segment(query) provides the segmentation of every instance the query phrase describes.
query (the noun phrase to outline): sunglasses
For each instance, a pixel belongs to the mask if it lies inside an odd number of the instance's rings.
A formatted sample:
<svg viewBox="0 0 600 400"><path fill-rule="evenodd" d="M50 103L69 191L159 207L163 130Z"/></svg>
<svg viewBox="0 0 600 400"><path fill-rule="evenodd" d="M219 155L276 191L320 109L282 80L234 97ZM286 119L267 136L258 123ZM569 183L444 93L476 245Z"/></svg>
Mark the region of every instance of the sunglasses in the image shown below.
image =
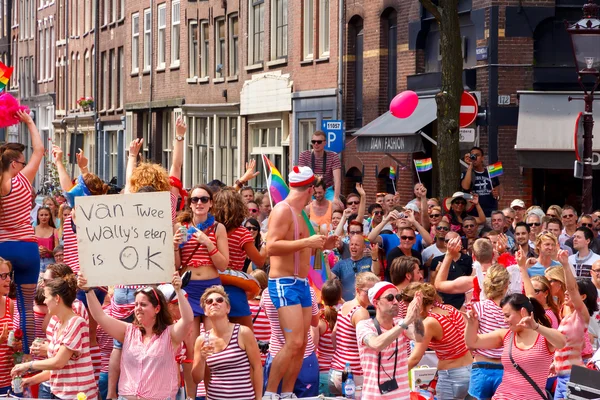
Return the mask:
<svg viewBox="0 0 600 400"><path fill-rule="evenodd" d="M254 208L249 208L248 210L252 213L257 213L258 211L258 209Z"/></svg>
<svg viewBox="0 0 600 400"><path fill-rule="evenodd" d="M373 215L383 215L383 211L375 211L374 210Z"/></svg>
<svg viewBox="0 0 600 400"><path fill-rule="evenodd" d="M22 165L25 166L27 165L27 163L15 160L13 160L13 161Z"/></svg>
<svg viewBox="0 0 600 400"><path fill-rule="evenodd" d="M361 202L359 201L350 201L346 203L349 205L357 205Z"/></svg>
<svg viewBox="0 0 600 400"><path fill-rule="evenodd" d="M449 231L449 227L443 226L438 226L437 225L436 230L441 231Z"/></svg>
<svg viewBox="0 0 600 400"><path fill-rule="evenodd" d="M562 218L573 218L574 216L574 214L566 214L568 215L563 215Z"/></svg>
<svg viewBox="0 0 600 400"><path fill-rule="evenodd" d="M358 234L362 234L362 232L360 231L349 231L348 234L349 236Z"/></svg>
<svg viewBox="0 0 600 400"><path fill-rule="evenodd" d="M469 225L464 225L463 228L466 229L470 229L475 228L475 225L471 224L467 224Z"/></svg>
<svg viewBox="0 0 600 400"><path fill-rule="evenodd" d="M311 142L313 145L318 144L320 145L321 144L325 141L321 140L311 140Z"/></svg>
<svg viewBox="0 0 600 400"><path fill-rule="evenodd" d="M0 278L1 280L5 280L10 277L10 273L0 273Z"/></svg>
<svg viewBox="0 0 600 400"><path fill-rule="evenodd" d="M259 228L252 226L246 226L246 229L249 231L259 231Z"/></svg>
<svg viewBox="0 0 600 400"><path fill-rule="evenodd" d="M439 218L441 215L442 214L430 214L430 218Z"/></svg>
<svg viewBox="0 0 600 400"><path fill-rule="evenodd" d="M445 238L444 241L446 243L450 243L448 242L452 239L449 239Z"/></svg>
<svg viewBox="0 0 600 400"><path fill-rule="evenodd" d="M581 223L581 226L584 227L593 228L594 224L593 226L593 223Z"/></svg>
<svg viewBox="0 0 600 400"><path fill-rule="evenodd" d="M205 300L205 304L208 305L210 305L214 303L215 302L221 304L225 301L224 297L218 297L216 298L209 298Z"/></svg>
<svg viewBox="0 0 600 400"><path fill-rule="evenodd" d="M535 227L541 226L541 223L537 222L532 222L534 223L527 223L527 226L531 227L533 226L537 226Z"/></svg>
<svg viewBox="0 0 600 400"><path fill-rule="evenodd" d="M467 203L462 201L457 201L455 202L454 202L451 204L466 206Z"/></svg>
<svg viewBox="0 0 600 400"><path fill-rule="evenodd" d="M199 197L191 197L190 199L193 204L198 204L196 203L200 202L203 204L207 204L209 200L210 202L210 197L208 196L203 196Z"/></svg>
<svg viewBox="0 0 600 400"><path fill-rule="evenodd" d="M547 290L539 289L534 289L534 292L537 294L542 293L540 292L544 292Z"/></svg>
<svg viewBox="0 0 600 400"><path fill-rule="evenodd" d="M401 238L400 236L401 240L408 240L410 241L415 240L415 236L401 236Z"/></svg>
<svg viewBox="0 0 600 400"><path fill-rule="evenodd" d="M402 299L402 294L399 293L395 295L391 294L386 295L388 296L382 296L381 299L385 299L389 302L392 302L394 299L395 298L399 303Z"/></svg>

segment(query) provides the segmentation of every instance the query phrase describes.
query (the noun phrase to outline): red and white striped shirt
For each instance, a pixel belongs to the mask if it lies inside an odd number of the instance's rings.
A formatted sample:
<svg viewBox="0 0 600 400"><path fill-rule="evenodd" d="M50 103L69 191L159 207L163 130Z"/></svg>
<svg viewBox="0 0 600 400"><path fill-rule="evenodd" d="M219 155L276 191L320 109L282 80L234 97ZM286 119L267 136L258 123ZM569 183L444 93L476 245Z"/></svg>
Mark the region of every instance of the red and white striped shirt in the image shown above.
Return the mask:
<svg viewBox="0 0 600 400"><path fill-rule="evenodd" d="M14 366L13 353L13 349L6 344L7 342L5 341L0 344L0 387L2 388L11 386L11 370ZM0 327L7 323L7 328L12 331L14 329L13 320L11 316L11 307L15 307L13 301L8 296L4 296L5 301L4 314L0 319Z"/></svg>
<svg viewBox="0 0 600 400"><path fill-rule="evenodd" d="M264 309L258 304L254 304L249 302L250 311L253 322L253 330L255 337L257 341L269 341L271 334L271 328L269 320ZM266 359L266 354L261 354L261 360L264 367Z"/></svg>
<svg viewBox="0 0 600 400"><path fill-rule="evenodd" d="M182 266L186 267L191 266L196 267L209 265L212 266L213 264L212 260L208 253L207 247L203 245L197 246L198 242L194 237L193 239L188 240L180 250L181 256L180 258ZM210 228L205 233L216 247L217 245L216 233L217 222Z"/></svg>
<svg viewBox="0 0 600 400"><path fill-rule="evenodd" d="M63 232L64 252L64 262L72 269L75 274L79 274L79 265L78 250L77 237L75 233L72 228L73 223L71 215L68 215L64 222Z"/></svg>
<svg viewBox="0 0 600 400"><path fill-rule="evenodd" d="M245 227L239 227L228 233L229 257L229 263L228 267L234 270L242 271L243 269L245 260L247 255L243 247L246 243L252 243L254 240L252 236Z"/></svg>
<svg viewBox="0 0 600 400"><path fill-rule="evenodd" d="M465 355L468 351L465 341L464 334L466 326L463 316L457 309L451 306L441 304L437 304L438 307L448 312L448 316L430 311L428 316L437 320L441 325L443 332L443 339L440 341L433 339L430 341L429 348L434 350L439 360L450 360L459 358Z"/></svg>
<svg viewBox="0 0 600 400"><path fill-rule="evenodd" d="M547 316L551 323L551 327L554 329L558 329L559 323L558 317L555 314L552 310L553 309L546 309L545 312L546 316Z"/></svg>
<svg viewBox="0 0 600 400"><path fill-rule="evenodd" d="M104 373L108 373L109 363L111 353L113 349L113 340L104 330L99 324L98 326L96 336L97 342L100 348L101 362L100 372Z"/></svg>
<svg viewBox="0 0 600 400"><path fill-rule="evenodd" d="M356 329L356 339L358 347L362 372L364 371L364 377L362 391L362 400L390 399L407 399L411 396L408 381L408 367L406 349L406 343L408 339L403 333L401 335L380 352L375 351L364 344L364 339L368 336L372 335L379 336L373 322L372 318L358 322ZM378 374L380 370L381 381L387 381L389 376L396 380L399 388L385 394L381 394L377 380ZM394 377L394 363L396 362L396 372ZM381 327L382 334L388 331ZM379 364L379 354L381 355L381 364ZM398 323L398 319L394 319L394 324ZM355 374L354 367L351 372Z"/></svg>
<svg viewBox="0 0 600 400"><path fill-rule="evenodd" d="M507 329L508 326L504 319L504 315L501 307L499 307L492 299L488 299L479 302L475 302L470 305L477 313L479 320L478 334L485 334L500 329ZM473 352L492 359L501 359L503 347L493 349L478 349Z"/></svg>
<svg viewBox="0 0 600 400"><path fill-rule="evenodd" d="M587 327L580 316L578 312L574 311L562 319L558 329L566 338L566 346L561 349L556 349L554 356L554 364L557 375L569 375L573 364L583 366L582 354L585 343L584 337L587 336Z"/></svg>
<svg viewBox="0 0 600 400"><path fill-rule="evenodd" d="M76 298L73 302L72 307L73 312L78 316L82 318L87 322L89 322L89 316L84 304ZM60 324L60 321L57 316L52 316L49 321L46 330L46 338L51 341L52 336L52 332L54 331L56 326Z"/></svg>
<svg viewBox="0 0 600 400"><path fill-rule="evenodd" d="M285 339L279 323L278 313L270 298L268 289L263 292L261 300L261 305L264 309L267 316L270 322L271 330L269 352L273 358L274 358L283 347L285 343ZM307 332L308 340L304 354L304 358L306 358L315 352L315 346L311 334ZM312 301L312 315L316 316L319 312L315 293L311 286L310 290Z"/></svg>
<svg viewBox="0 0 600 400"><path fill-rule="evenodd" d="M511 344L511 331L507 331L503 344L503 351L501 359L504 369L502 381L493 397L494 400L537 399L541 397L528 381L514 367L509 357L509 349L512 345L512 356L514 360L535 383L539 388L545 388L552 360L552 354L548 349L548 345L546 340L543 336L538 334L536 341L531 348L524 350L517 347L513 340Z"/></svg>
<svg viewBox="0 0 600 400"><path fill-rule="evenodd" d="M363 373L360 362L356 328L352 323L352 318L354 314L361 306L357 304L349 313L345 315L340 311L336 323L336 341L335 352L331 364L331 368L339 371L343 371L347 362L349 363L353 374L356 376L362 376Z"/></svg>
<svg viewBox="0 0 600 400"><path fill-rule="evenodd" d="M50 385L52 389L52 394L63 399L76 399L79 392L85 393L88 399L93 400L98 399L98 391L90 354L89 335L89 330L88 323L82 318L78 316L74 316L67 321L63 330L59 334L59 330L61 326L60 322L54 326L52 337L48 346L48 358L55 357L62 345L74 352L65 366L61 369L51 371L50 380Z"/></svg>
<svg viewBox="0 0 600 400"><path fill-rule="evenodd" d="M125 334L121 359L121 371L119 385L119 394L125 396L133 396L149 400L163 400L168 398L175 399L179 386L179 366L176 361L177 349L173 347L171 336L172 325L162 332L160 336L154 335L148 344L143 343L140 329L128 323Z"/></svg>
<svg viewBox="0 0 600 400"><path fill-rule="evenodd" d="M319 338L319 342L317 350L317 354L319 367L319 372L327 372L330 370L334 352L332 337L332 331L330 328L328 323L323 318L323 320L327 326L326 330Z"/></svg>
<svg viewBox="0 0 600 400"><path fill-rule="evenodd" d="M30 182L20 171L15 177L11 179L11 190L8 195L1 197L0 201L2 206L2 215L0 219L0 242L15 241L36 242L34 230L31 224L32 196L32 187Z"/></svg>

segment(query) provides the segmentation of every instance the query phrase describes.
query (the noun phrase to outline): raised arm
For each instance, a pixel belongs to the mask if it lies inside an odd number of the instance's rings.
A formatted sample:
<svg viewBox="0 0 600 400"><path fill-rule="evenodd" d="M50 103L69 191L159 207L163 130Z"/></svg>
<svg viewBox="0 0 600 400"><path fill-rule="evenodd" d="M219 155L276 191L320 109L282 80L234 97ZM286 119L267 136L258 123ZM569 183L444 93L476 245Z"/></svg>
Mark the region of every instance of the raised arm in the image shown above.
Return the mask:
<svg viewBox="0 0 600 400"><path fill-rule="evenodd" d="M526 296L531 297L535 296L535 290L532 284L531 279L528 272L528 261L529 261L523 251L519 249L515 254L516 259L520 270L521 276L524 286Z"/></svg>
<svg viewBox="0 0 600 400"><path fill-rule="evenodd" d="M423 239L423 240L427 245L431 245L433 241L431 237L430 232L428 231L415 219L413 210L408 210L408 209L404 211L406 212L407 218L413 225L421 235Z"/></svg>
<svg viewBox="0 0 600 400"><path fill-rule="evenodd" d="M421 213L420 214L421 220L420 222L427 231L429 231L431 226L429 216L427 202L427 189L422 183L417 183L414 189L414 193L417 199L419 199L420 205L420 209Z"/></svg>
<svg viewBox="0 0 600 400"><path fill-rule="evenodd" d="M503 346L503 339L508 330L506 329L498 329L489 333L479 335L477 334L479 323L479 317L477 312L473 309L467 311L465 335L465 343L469 349L496 349Z"/></svg>
<svg viewBox="0 0 600 400"><path fill-rule="evenodd" d="M133 171L137 165L137 161L139 152L143 144L143 138L139 138L133 140L130 144L129 148L129 152L127 164L126 169L126 182L125 186L124 193L131 193L131 188L130 181Z"/></svg>
<svg viewBox="0 0 600 400"><path fill-rule="evenodd" d="M66 192L70 190L72 186L72 182L66 169L63 163L63 152L61 148L55 145L54 144L52 151L53 161L56 167L59 177L59 182L63 191Z"/></svg>
<svg viewBox="0 0 600 400"><path fill-rule="evenodd" d="M268 256L283 256L288 255L306 248L317 249L321 249L325 246L326 239L324 235L315 235L305 238L297 240L287 240L286 238L293 222L291 211L286 207L277 205L272 211L269 220L269 224L267 246L267 252ZM301 220L299 223L303 223Z"/></svg>
<svg viewBox="0 0 600 400"><path fill-rule="evenodd" d="M348 208L343 211L341 220L338 224L334 233L337 236L344 236L344 226L347 222L349 217L352 213L351 209Z"/></svg>
<svg viewBox="0 0 600 400"><path fill-rule="evenodd" d="M382 244L382 240L380 236L379 236L381 232L387 224L398 219L398 212L394 210L389 213L383 218L381 223L374 227L371 231L368 236L368 240L372 243Z"/></svg>
<svg viewBox="0 0 600 400"><path fill-rule="evenodd" d="M181 180L181 172L183 163L184 153L184 140L186 133L187 128L184 116L179 116L176 121L175 132L175 137L173 141L172 163L170 168L169 175Z"/></svg>
<svg viewBox="0 0 600 400"><path fill-rule="evenodd" d="M362 184L361 184L357 182L355 187L357 191L360 196L360 201L356 220L360 222L361 223L363 223L365 213L366 209L366 194Z"/></svg>
<svg viewBox="0 0 600 400"><path fill-rule="evenodd" d="M458 256L461 248L461 237L454 237L448 244L447 251L442 262L437 269L437 273L435 277L434 286L438 291L449 294L456 294L465 293L469 290L473 289L473 276L463 276L451 281L448 280L448 275L450 267L454 258Z"/></svg>
<svg viewBox="0 0 600 400"><path fill-rule="evenodd" d="M38 171L45 152L45 147L38 130L30 115L23 111L17 111L16 115L19 120L26 125L30 133L31 142L33 151L27 163L24 167L21 172L32 184Z"/></svg>
<svg viewBox="0 0 600 400"><path fill-rule="evenodd" d="M191 332L194 318L193 311L189 302L184 292L181 287L182 285L182 280L177 271L173 275L172 284L177 295L179 309L181 317L174 325L171 331L171 340L175 345L174 347L178 346L187 336Z"/></svg>
<svg viewBox="0 0 600 400"><path fill-rule="evenodd" d="M474 193L472 202L475 204L477 213L478 213L478 216L476 217L475 218L478 224L481 225L486 223L486 217L484 212L480 204L479 203L479 197L476 193L475 195Z"/></svg>
<svg viewBox="0 0 600 400"><path fill-rule="evenodd" d="M573 270L568 259L568 253L564 250L560 250L558 253L558 259L561 263L563 267L565 278L566 289L573 303L575 309L583 320L586 325L589 325L590 316L589 312L581 297L575 276L574 277Z"/></svg>

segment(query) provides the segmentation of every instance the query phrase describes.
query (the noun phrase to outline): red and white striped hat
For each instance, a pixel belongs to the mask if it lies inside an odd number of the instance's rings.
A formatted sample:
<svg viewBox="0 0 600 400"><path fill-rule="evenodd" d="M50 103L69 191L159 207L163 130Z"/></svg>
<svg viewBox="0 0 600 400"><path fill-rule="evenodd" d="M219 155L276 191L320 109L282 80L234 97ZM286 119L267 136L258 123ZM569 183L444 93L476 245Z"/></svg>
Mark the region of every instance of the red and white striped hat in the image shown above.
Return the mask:
<svg viewBox="0 0 600 400"><path fill-rule="evenodd" d="M289 187L300 187L308 185L314 182L315 179L314 174L311 168L306 166L294 166L289 174Z"/></svg>

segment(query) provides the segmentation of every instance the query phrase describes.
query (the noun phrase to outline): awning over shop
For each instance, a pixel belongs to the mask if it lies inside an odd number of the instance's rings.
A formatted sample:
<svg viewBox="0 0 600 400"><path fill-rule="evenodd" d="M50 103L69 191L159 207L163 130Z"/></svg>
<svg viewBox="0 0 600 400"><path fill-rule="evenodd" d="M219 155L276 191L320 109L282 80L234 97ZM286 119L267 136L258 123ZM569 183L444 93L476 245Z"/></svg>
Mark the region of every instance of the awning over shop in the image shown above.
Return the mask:
<svg viewBox="0 0 600 400"><path fill-rule="evenodd" d="M423 144L419 131L424 127L436 119L437 109L435 98L431 97L420 97L418 106L410 117L403 119L396 118L389 111L382 115L354 133L353 136L357 137L357 148L358 152L400 153L407 153L420 152L424 150Z"/></svg>
<svg viewBox="0 0 600 400"><path fill-rule="evenodd" d="M580 100L567 101L569 96L581 97L582 93L552 92L519 92L519 113L517 137L515 148L518 156L519 166L529 168L564 169L573 169L575 157L574 142L575 123L578 113L584 111L584 103ZM593 131L594 139L593 150L600 152L600 103L596 102L594 113L595 126Z"/></svg>

